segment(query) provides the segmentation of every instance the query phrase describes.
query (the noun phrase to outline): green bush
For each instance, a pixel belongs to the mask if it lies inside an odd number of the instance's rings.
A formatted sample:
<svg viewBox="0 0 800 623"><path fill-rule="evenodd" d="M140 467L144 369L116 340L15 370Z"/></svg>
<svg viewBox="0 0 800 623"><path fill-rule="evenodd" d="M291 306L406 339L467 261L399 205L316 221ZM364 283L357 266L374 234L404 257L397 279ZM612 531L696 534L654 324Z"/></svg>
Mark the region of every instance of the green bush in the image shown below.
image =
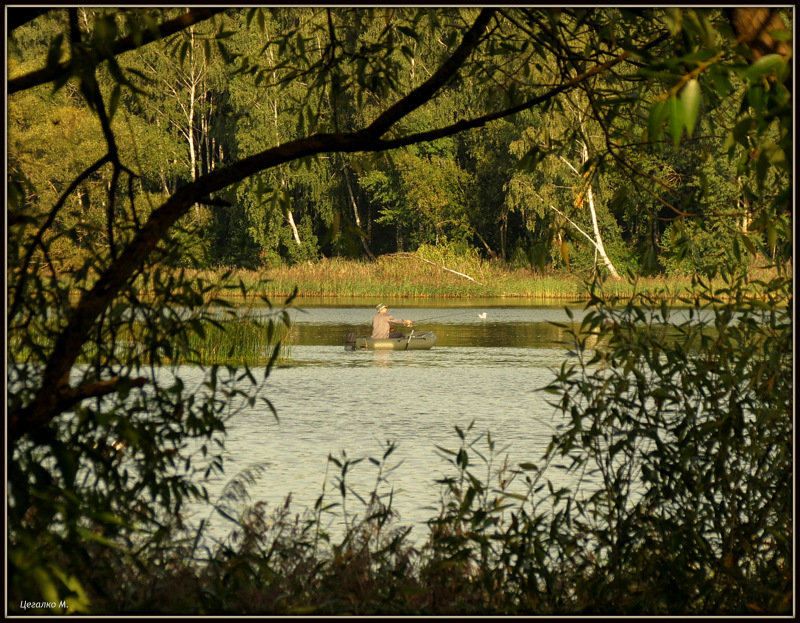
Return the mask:
<svg viewBox="0 0 800 623"><path fill-rule="evenodd" d="M769 283L747 283L729 273L723 275L726 285L715 291L701 280L685 303L690 305L685 319L675 323L665 305L639 295L620 307L598 297L574 337L576 359L563 365L556 380L547 389L560 397L554 404L567 416L549 450L549 458L562 460L565 469L578 474L592 474L596 484L583 495L570 495L562 507L561 528L569 546L565 555L582 579L575 586L575 609L599 612L670 614L787 612L791 606L792 532L792 350L791 279L779 278Z"/></svg>

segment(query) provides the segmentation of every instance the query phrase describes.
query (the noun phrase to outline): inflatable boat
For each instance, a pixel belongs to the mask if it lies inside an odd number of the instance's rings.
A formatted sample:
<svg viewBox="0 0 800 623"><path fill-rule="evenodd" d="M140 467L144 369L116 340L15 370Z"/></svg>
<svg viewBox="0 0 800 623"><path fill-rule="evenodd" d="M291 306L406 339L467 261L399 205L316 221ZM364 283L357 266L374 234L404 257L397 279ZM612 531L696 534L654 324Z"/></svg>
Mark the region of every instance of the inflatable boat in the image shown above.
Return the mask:
<svg viewBox="0 0 800 623"><path fill-rule="evenodd" d="M410 333L401 337L380 339L368 337L358 337L355 333L350 333L345 337L345 350L426 350L431 348L436 342L436 338L435 334L429 331L416 332L412 330Z"/></svg>

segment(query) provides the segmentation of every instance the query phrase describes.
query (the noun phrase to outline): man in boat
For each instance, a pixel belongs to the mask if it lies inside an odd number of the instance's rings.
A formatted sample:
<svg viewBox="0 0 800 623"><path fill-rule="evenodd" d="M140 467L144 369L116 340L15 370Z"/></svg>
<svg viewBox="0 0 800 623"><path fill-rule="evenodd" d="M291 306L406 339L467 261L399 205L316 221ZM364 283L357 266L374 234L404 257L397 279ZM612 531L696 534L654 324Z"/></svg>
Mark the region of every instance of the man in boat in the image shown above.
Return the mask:
<svg viewBox="0 0 800 623"><path fill-rule="evenodd" d="M381 339L403 337L404 333L390 330L392 326L404 325L409 326L413 325L413 321L395 318L389 315L387 305L382 303L376 306L377 312L373 318L372 323L373 328L371 337L375 339Z"/></svg>

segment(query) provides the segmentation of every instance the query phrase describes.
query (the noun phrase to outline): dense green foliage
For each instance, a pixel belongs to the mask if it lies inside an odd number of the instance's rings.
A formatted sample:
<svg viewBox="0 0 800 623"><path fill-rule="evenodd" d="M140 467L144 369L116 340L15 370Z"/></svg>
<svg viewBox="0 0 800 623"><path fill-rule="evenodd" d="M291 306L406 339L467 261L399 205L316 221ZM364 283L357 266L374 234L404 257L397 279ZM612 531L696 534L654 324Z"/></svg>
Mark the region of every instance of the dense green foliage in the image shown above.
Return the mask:
<svg viewBox="0 0 800 623"><path fill-rule="evenodd" d="M583 203L588 186L593 192L601 235L618 270L705 272L721 261L731 262L732 239L742 232L769 257L786 258L749 223L770 205L788 174L786 136L760 116L744 116L738 107L748 80L762 79L737 59L716 52L729 26L722 11L670 13L639 14L613 10L571 15L521 13L522 24L499 20L497 41L490 40L484 59L403 124L407 133L481 115L487 106L518 102L528 92L591 68L581 49L605 50L607 33L619 31L632 39L618 43L642 55L635 62L598 74L567 95L472 132L417 145L383 158L337 155L287 163L249 177L221 196L231 204L223 210L196 205L188 216L203 240L190 263L202 266L256 266L328 256L413 251L421 244L462 242L488 256L511 259L541 267L571 260L576 268L592 268L595 254L590 216ZM99 89L113 108L112 126L136 176L133 200L155 201L181 184L269 145L281 144L306 131L357 129L390 103L392 96L430 74L447 42L470 12L439 9L381 12L376 10L227 11L217 24L205 21L138 52L120 57L114 72L98 70ZM102 135L93 119L92 103L80 100L68 84L54 95L42 86L10 100L11 171L30 182L43 205L103 151ZM63 27L66 12L54 12L12 33L12 74L34 66L45 46ZM90 175L56 220L64 231L75 230L79 248L91 253L87 229L102 218L102 209L88 223L80 202L93 206ZM747 103L775 115L789 100L781 81L770 80ZM755 147L746 134L757 118L768 134L757 167L749 174L741 161ZM659 30L671 30L672 55L663 56L636 48ZM58 265L75 256L67 244L50 252ZM718 205L738 205L736 218L718 212ZM680 40L679 34L695 29L698 40ZM645 64L650 81L643 82L637 64ZM702 227L683 223L689 213ZM550 28L554 43L543 43ZM685 138L678 152L672 142Z"/></svg>
<svg viewBox="0 0 800 623"><path fill-rule="evenodd" d="M572 492L563 519L571 528L575 549L569 560L586 575L575 587L576 599L590 603L593 610L684 614L689 613L782 611L788 609L792 562L792 403L793 397L791 308L784 305L791 283L784 279L755 284L762 299L745 294L743 281L727 273L722 289L698 281L687 313L668 310L666 305L643 295L630 298L623 306L614 306L614 299L595 301L574 338L578 363L565 362L547 390L561 397L555 402L568 419L554 438L548 454L570 470L599 480L582 492ZM604 341L604 346L590 350L590 336Z"/></svg>
<svg viewBox="0 0 800 623"><path fill-rule="evenodd" d="M120 614L491 614L773 614L790 612L792 599L793 539L792 355L791 307L785 304L789 279L750 285L727 274L725 288L716 289L701 281L677 321L660 301L647 296L591 301L592 312L570 334L573 353L546 390L563 416L545 456L517 465L503 464L502 440L468 427L456 429L458 446L437 448L450 467L443 479L442 509L429 521L430 537L421 545L408 539L409 529L395 521L392 498L392 444L378 457L331 456L331 491L322 493L313 508L296 510L288 499L269 513L264 503L250 500L246 490L265 469L256 464L232 478L212 508L233 525L229 537L213 544L199 566L198 534L175 523L164 526L164 538L120 559L116 552L93 552L93 566L82 575L97 610ZM373 491L355 491L347 475L371 467L376 473ZM574 489L557 488L552 482L554 471L567 470L577 475ZM340 537L328 533L331 516L341 517L346 529Z"/></svg>
<svg viewBox="0 0 800 623"><path fill-rule="evenodd" d="M7 499L10 612L31 610L26 601L69 612L643 613L786 612L791 603L792 191L791 13L764 9L312 8L260 9L13 9L8 38L8 246ZM269 403L264 385L281 351L276 343L258 368L210 365L202 388L187 387L175 362L208 365L200 343L224 329L214 305L237 315L218 290L236 285L228 275L208 281L189 269L219 265L260 267L332 256L374 257L404 251L439 265L454 253L468 262L497 257L533 268L566 267L592 277L592 312L575 338L574 353L547 389L566 418L543 461L596 474L601 490L553 491L545 467L511 466L510 477L529 480L529 494L521 497L476 476L474 456L488 458L461 429L462 448L442 451L455 470L427 546L417 552L391 522L391 501L373 495L340 544L319 533L324 498L303 523L281 516L266 524L258 503L239 514L218 500L214 510L237 520L240 532L197 564L199 534L182 541L181 513L188 501L208 499L203 478L223 472L225 426L235 404ZM666 271L705 276L722 272L727 287L715 292L700 277L686 300L713 316L713 331L672 321L638 294L621 306L601 292L604 279ZM757 283L748 272L757 257L776 278ZM287 317L279 308L264 330L278 337ZM230 499L240 497L249 475L231 481ZM340 458L341 485L356 460ZM261 291L238 284L247 304ZM376 464L382 482L391 447Z"/></svg>

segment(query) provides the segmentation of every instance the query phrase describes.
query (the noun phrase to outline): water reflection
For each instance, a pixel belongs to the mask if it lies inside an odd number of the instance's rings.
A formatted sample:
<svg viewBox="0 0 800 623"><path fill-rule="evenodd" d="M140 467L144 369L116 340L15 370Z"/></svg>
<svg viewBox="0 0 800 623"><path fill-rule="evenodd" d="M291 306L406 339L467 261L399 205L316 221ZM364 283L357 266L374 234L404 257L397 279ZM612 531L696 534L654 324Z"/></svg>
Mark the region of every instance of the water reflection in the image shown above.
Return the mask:
<svg viewBox="0 0 800 623"><path fill-rule="evenodd" d="M538 307L518 305L505 307L476 307L443 309L434 307L395 307L390 311L395 316L414 320L416 330L433 331L438 338L433 350L450 347L569 348L571 343L566 326L577 326L587 314L585 309L570 308L571 317L563 307ZM347 334L353 332L364 336L369 335L374 310L361 307L312 307L287 310L293 326L288 344L305 345L343 345ZM693 311L682 309L670 309L667 313L671 323L708 322L713 316L709 310ZM275 311L251 310L256 314L275 314ZM662 319L657 314L654 321L659 324Z"/></svg>
<svg viewBox="0 0 800 623"><path fill-rule="evenodd" d="M566 323L571 321L563 309L520 307L492 308L463 308L448 311L432 308L399 307L391 309L394 316L415 320L415 329L435 332L437 339L435 349L452 346L549 348L561 347L566 337L565 330L550 323ZM352 331L360 335L369 335L373 310L358 308L330 307L326 308L309 308L289 311L293 326L289 343L300 345L343 345L346 335ZM584 316L578 309L574 314L576 323Z"/></svg>

